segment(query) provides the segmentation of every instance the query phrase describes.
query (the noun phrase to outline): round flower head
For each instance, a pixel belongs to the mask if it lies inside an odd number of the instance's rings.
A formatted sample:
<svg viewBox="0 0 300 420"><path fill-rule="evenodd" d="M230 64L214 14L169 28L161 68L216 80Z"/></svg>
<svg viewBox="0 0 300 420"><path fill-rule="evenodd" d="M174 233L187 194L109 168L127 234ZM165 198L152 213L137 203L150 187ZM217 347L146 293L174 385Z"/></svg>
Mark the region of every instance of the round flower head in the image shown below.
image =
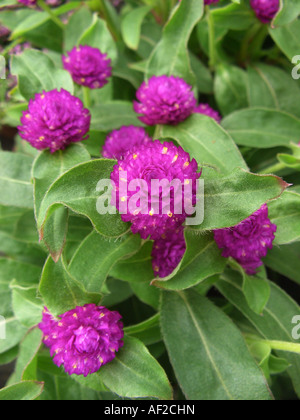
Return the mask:
<svg viewBox="0 0 300 420"><path fill-rule="evenodd" d="M190 160L190 156L182 148L166 141L163 145L158 140L142 146L135 151L126 155L125 159L119 161L111 175L113 188L112 205L116 206L120 213L123 221L132 223L132 233L139 233L143 239L150 238L154 240L159 239L165 232L176 229L183 224L188 214L192 213L191 207L196 204L196 180L202 175L196 171L198 167L196 160Z"/></svg>
<svg viewBox="0 0 300 420"><path fill-rule="evenodd" d="M55 364L59 367L63 365L66 372L71 375L73 374L86 376L93 373L97 372L101 366L111 361L115 358L115 354L123 344L122 340L124 335L122 322L120 321L121 315L117 312L113 312L102 306L97 306L93 304L88 304L67 312L57 319L52 316L45 307L42 322L38 325L44 335L43 340L45 345L50 348L50 353Z"/></svg>
<svg viewBox="0 0 300 420"><path fill-rule="evenodd" d="M32 6L36 4L37 0L17 0L18 2L23 4L27 6Z"/></svg>
<svg viewBox="0 0 300 420"><path fill-rule="evenodd" d="M99 49L88 46L80 46L78 47L74 47L67 55L62 57L64 68L71 74L73 79L77 84L88 87L91 89L96 89L101 88L108 83L108 79L112 73L111 64L110 66L111 60L107 58L107 55L102 53Z"/></svg>
<svg viewBox="0 0 300 420"><path fill-rule="evenodd" d="M268 249L272 249L273 245L272 244L275 238L274 234L277 229L276 225L272 224L268 217L268 209L267 205L263 205L262 207L248 218L237 225L235 227L217 230L214 233L215 240L219 248L223 249L223 257L232 257L244 268L247 274L254 275L258 267L262 265L261 259L267 255Z"/></svg>
<svg viewBox="0 0 300 420"><path fill-rule="evenodd" d="M250 4L256 15L259 20L264 23L269 23L276 15L279 10L280 4L279 5L279 0L250 0Z"/></svg>
<svg viewBox="0 0 300 420"><path fill-rule="evenodd" d="M204 0L204 4L207 5L209 5L213 3L217 3L220 1L218 0Z"/></svg>
<svg viewBox="0 0 300 420"><path fill-rule="evenodd" d="M24 112L21 121L22 125L18 127L19 133L22 139L28 141L31 145L39 150L48 149L53 153L60 149L65 149L70 143L84 140L88 138L87 134L89 130L91 117L89 111L83 107L81 100L73 96L67 91L63 89L60 91L54 90L40 94L36 94L34 99L30 99L28 110Z"/></svg>
<svg viewBox="0 0 300 420"><path fill-rule="evenodd" d="M186 83L183 79L172 76L159 76L161 77L153 76L148 82L144 82L138 90L137 93L137 98L140 102L134 102L134 108L135 112L144 115L138 118L147 125L166 124L170 124L175 125L185 120L193 111L196 105L196 99L192 91L192 87Z"/></svg>
<svg viewBox="0 0 300 420"><path fill-rule="evenodd" d="M216 120L216 122L220 123L222 118L219 113L212 108L207 104L201 103L203 104L199 104L194 110L194 113L198 113L203 114L212 118Z"/></svg>
<svg viewBox="0 0 300 420"><path fill-rule="evenodd" d="M153 270L155 274L162 278L169 276L175 269L179 264L182 259L184 254L186 250L186 245L184 235L184 228L180 226L177 230L168 232L159 239L154 242L152 254L152 262Z"/></svg>
<svg viewBox="0 0 300 420"><path fill-rule="evenodd" d="M102 155L106 158L120 160L124 159L127 153L135 150L142 145L154 141L149 137L144 128L140 127L130 126L122 126L119 130L115 130L110 133L107 138L102 150Z"/></svg>

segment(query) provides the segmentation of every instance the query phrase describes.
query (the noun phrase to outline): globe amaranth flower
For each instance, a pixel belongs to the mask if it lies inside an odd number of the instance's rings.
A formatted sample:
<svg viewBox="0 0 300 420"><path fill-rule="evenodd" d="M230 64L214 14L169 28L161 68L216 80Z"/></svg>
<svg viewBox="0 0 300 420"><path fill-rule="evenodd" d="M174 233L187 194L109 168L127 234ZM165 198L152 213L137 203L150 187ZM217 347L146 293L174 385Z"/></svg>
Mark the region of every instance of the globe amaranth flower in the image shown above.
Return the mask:
<svg viewBox="0 0 300 420"><path fill-rule="evenodd" d="M34 99L29 100L28 110L24 111L21 120L22 125L18 127L19 133L22 139L28 141L31 145L39 150L48 149L53 153L60 149L65 149L70 143L84 140L88 138L87 134L89 130L91 118L89 111L83 107L81 100L71 95L68 91L61 89L61 91L54 90L40 94L36 94Z"/></svg>
<svg viewBox="0 0 300 420"><path fill-rule="evenodd" d="M147 125L166 124L170 124L175 125L183 121L191 115L196 105L196 99L192 91L192 87L186 83L183 79L172 76L152 76L149 81L143 83L137 92L137 98L139 102L135 101L134 104L134 109L136 113L143 115L138 118Z"/></svg>
<svg viewBox="0 0 300 420"><path fill-rule="evenodd" d="M207 104L201 103L203 104L199 104L194 110L194 113L199 113L207 116L213 118L216 122L220 123L222 119L221 115Z"/></svg>
<svg viewBox="0 0 300 420"><path fill-rule="evenodd" d="M52 316L45 307L42 322L38 325L44 335L43 340L45 345L50 348L50 353L53 358L54 363L59 367L63 365L66 372L71 375L73 374L86 376L98 371L100 367L111 361L115 358L115 354L123 344L122 340L124 335L120 314L114 311L110 311L105 307L92 304L88 304L84 306L76 308L63 314L57 319Z"/></svg>
<svg viewBox="0 0 300 420"><path fill-rule="evenodd" d="M220 1L218 0L204 0L204 5L209 5L213 3L217 3ZM178 0L180 1L182 0Z"/></svg>
<svg viewBox="0 0 300 420"><path fill-rule="evenodd" d="M23 4L27 6L32 6L36 4L37 2L37 0L17 0L18 2Z"/></svg>
<svg viewBox="0 0 300 420"><path fill-rule="evenodd" d="M122 126L119 130L115 130L110 133L107 137L104 145L102 151L102 155L106 158L120 160L124 159L127 153L137 150L137 148L143 145L143 144L147 144L153 141L151 137L149 137L144 128L140 127L132 126Z"/></svg>
<svg viewBox="0 0 300 420"><path fill-rule="evenodd" d="M71 74L73 79L77 84L88 87L91 89L96 89L101 88L108 83L108 78L112 75L111 60L107 56L107 54L102 53L99 49L88 46L80 46L78 47L74 47L67 55L62 57L64 68Z"/></svg>
<svg viewBox="0 0 300 420"><path fill-rule="evenodd" d="M259 20L263 23L269 23L276 15L279 10L280 4L279 5L279 0L250 0L250 4L256 15Z"/></svg>
<svg viewBox="0 0 300 420"><path fill-rule="evenodd" d="M186 250L186 244L184 236L184 227L180 227L174 231L170 231L165 234L159 239L155 241L153 245L152 256L152 264L154 273L161 278L167 277L174 271L181 261Z"/></svg>
<svg viewBox="0 0 300 420"><path fill-rule="evenodd" d="M159 239L166 231L175 230L184 223L186 217L192 213L191 209L196 203L197 181L201 174L197 172L198 166L195 159L191 160L189 155L180 147L168 142L162 144L157 140L142 146L130 153L114 167L111 177L113 187L112 204L117 207L123 221L132 223L131 229L134 234L139 233L143 239L150 238L154 240Z"/></svg>
<svg viewBox="0 0 300 420"><path fill-rule="evenodd" d="M273 245L272 244L275 238L275 233L277 229L276 225L272 224L268 217L268 208L266 204L248 218L237 225L231 228L216 230L214 233L215 240L219 248L223 249L223 257L232 257L244 268L247 274L254 275L258 267L262 265L261 259L267 255L268 249L272 249Z"/></svg>

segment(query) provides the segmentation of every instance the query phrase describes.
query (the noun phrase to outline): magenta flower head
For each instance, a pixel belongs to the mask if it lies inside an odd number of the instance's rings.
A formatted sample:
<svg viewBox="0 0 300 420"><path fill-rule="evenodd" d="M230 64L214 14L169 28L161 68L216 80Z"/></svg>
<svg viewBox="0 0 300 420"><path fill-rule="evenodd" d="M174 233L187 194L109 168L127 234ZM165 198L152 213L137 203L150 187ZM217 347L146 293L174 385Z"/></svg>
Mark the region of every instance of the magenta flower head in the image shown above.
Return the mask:
<svg viewBox="0 0 300 420"><path fill-rule="evenodd" d="M137 150L141 146L149 143L153 141L151 137L149 137L144 128L140 127L132 126L122 126L119 130L115 130L110 133L106 139L105 143L102 150L102 155L106 158L119 160L123 160L127 153Z"/></svg>
<svg viewBox="0 0 300 420"><path fill-rule="evenodd" d="M91 118L89 111L83 107L81 100L71 95L68 91L61 89L61 91L54 90L40 94L36 94L34 99L29 100L28 110L24 111L21 120L22 125L18 127L21 138L27 141L38 150L49 149L51 153L65 149L70 143L84 140L88 138L87 134L89 130Z"/></svg>
<svg viewBox="0 0 300 420"><path fill-rule="evenodd" d="M142 115L139 119L147 125L166 124L170 124L175 125L183 121L190 116L196 105L196 99L192 91L192 87L186 83L183 79L172 76L152 76L149 81L143 83L137 92L137 98L139 102L135 101L134 104L134 108L135 112Z"/></svg>
<svg viewBox="0 0 300 420"><path fill-rule="evenodd" d="M221 122L222 118L219 113L212 108L207 104L201 103L203 104L199 104L194 110L194 113L199 113L215 119L216 122L219 123Z"/></svg>
<svg viewBox="0 0 300 420"><path fill-rule="evenodd" d="M23 4L27 6L32 6L36 4L37 0L17 0L18 2Z"/></svg>
<svg viewBox="0 0 300 420"><path fill-rule="evenodd" d="M207 5L209 5L213 3L217 3L220 1L218 0L204 0L204 4Z"/></svg>
<svg viewBox="0 0 300 420"><path fill-rule="evenodd" d="M44 335L43 340L45 345L50 348L50 353L55 364L59 367L63 365L65 370L69 375L73 374L87 376L98 371L100 367L111 361L115 358L115 354L123 344L122 340L124 335L122 322L120 321L121 315L117 312L113 312L102 306L97 306L93 304L88 304L67 312L57 319L52 316L45 307L42 322L38 325Z"/></svg>
<svg viewBox="0 0 300 420"><path fill-rule="evenodd" d="M181 261L186 250L186 245L184 235L184 228L180 226L177 230L168 232L159 239L154 242L152 254L152 264L154 273L161 278L167 277L174 271Z"/></svg>
<svg viewBox="0 0 300 420"><path fill-rule="evenodd" d="M272 224L268 217L268 208L266 204L248 218L237 225L235 227L217 230L214 233L215 240L219 248L223 249L223 257L227 258L230 257L234 258L245 270L247 274L254 275L258 267L262 265L261 259L267 255L268 249L272 249L275 237L275 233L277 229L276 225Z"/></svg>
<svg viewBox="0 0 300 420"><path fill-rule="evenodd" d="M197 181L201 174L197 172L198 166L195 160L191 160L189 155L180 147L168 142L162 144L158 140L142 146L125 156L124 160L120 160L114 168L111 177L113 187L112 200L112 205L116 206L121 215L123 221L132 223L131 229L134 234L139 233L143 239L150 238L154 240L158 239L169 230L175 230L184 223L186 217L192 213L191 209L196 203Z"/></svg>
<svg viewBox="0 0 300 420"><path fill-rule="evenodd" d="M250 4L256 15L259 20L263 23L269 23L276 15L279 10L280 4L279 5L279 0L250 0Z"/></svg>
<svg viewBox="0 0 300 420"><path fill-rule="evenodd" d="M77 84L88 87L91 89L96 89L101 88L108 83L108 78L112 75L111 60L107 56L107 54L103 54L99 49L88 46L79 46L74 48L64 56L62 58L64 68L71 74L73 79Z"/></svg>

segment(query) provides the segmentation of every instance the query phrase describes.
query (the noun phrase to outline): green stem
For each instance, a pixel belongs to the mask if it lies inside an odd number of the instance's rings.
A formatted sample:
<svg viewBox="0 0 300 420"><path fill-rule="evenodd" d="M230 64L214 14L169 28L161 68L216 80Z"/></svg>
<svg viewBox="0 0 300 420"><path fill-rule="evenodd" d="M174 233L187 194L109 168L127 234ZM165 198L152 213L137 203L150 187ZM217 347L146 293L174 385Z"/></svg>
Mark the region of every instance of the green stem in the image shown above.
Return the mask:
<svg viewBox="0 0 300 420"><path fill-rule="evenodd" d="M242 42L240 51L239 56L239 62L244 65L247 62L249 50L250 45L255 37L259 32L261 29L261 25L262 24L258 23L254 25L253 25L246 34Z"/></svg>
<svg viewBox="0 0 300 420"><path fill-rule="evenodd" d="M83 93L83 98L84 106L88 109L92 108L91 107L91 103L90 88L84 86L82 87Z"/></svg>
<svg viewBox="0 0 300 420"><path fill-rule="evenodd" d="M65 25L63 23L55 14L50 7L46 4L44 0L38 0L38 6L48 14L52 21L63 30L65 29Z"/></svg>
<svg viewBox="0 0 300 420"><path fill-rule="evenodd" d="M296 343L290 342L271 340L265 340L251 334L245 334L245 338L247 342L247 343L251 344L252 343L260 343L268 345L272 350L283 351L295 353L300 354L300 344Z"/></svg>
<svg viewBox="0 0 300 420"><path fill-rule="evenodd" d="M208 26L209 34L209 66L212 71L214 70L217 62L217 55L215 41L215 29L214 25L213 16L208 5L205 7L206 13Z"/></svg>
<svg viewBox="0 0 300 420"><path fill-rule="evenodd" d="M276 164L271 166L259 172L259 174L273 174L281 171L285 169L286 169L286 165L282 163L278 163Z"/></svg>
<svg viewBox="0 0 300 420"><path fill-rule="evenodd" d="M273 350L284 351L300 354L300 344L290 342L274 341L265 341L265 343L269 345Z"/></svg>

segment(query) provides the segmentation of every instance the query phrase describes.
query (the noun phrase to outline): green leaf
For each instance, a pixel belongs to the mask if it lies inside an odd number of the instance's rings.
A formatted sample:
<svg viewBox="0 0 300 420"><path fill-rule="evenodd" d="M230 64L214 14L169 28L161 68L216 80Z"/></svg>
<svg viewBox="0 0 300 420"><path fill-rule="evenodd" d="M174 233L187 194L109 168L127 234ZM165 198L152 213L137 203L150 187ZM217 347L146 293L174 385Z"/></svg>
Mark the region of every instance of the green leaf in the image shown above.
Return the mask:
<svg viewBox="0 0 300 420"><path fill-rule="evenodd" d="M52 60L45 54L39 50L27 49L20 55L12 57L11 64L11 73L19 78L18 79L20 92L25 99L28 100L34 98L35 94L40 93L43 91L49 91L63 88L73 94L73 89L74 89L72 77L67 71L60 69L56 69Z"/></svg>
<svg viewBox="0 0 300 420"><path fill-rule="evenodd" d="M160 316L161 315L157 314L152 317L144 321L139 324L132 326L124 328L125 333L129 336L134 337L140 340L147 346L154 344L162 340L160 329Z"/></svg>
<svg viewBox="0 0 300 420"><path fill-rule="evenodd" d="M34 400L38 398L43 391L44 384L39 382L31 381L25 381L7 387L0 390L0 400L5 401L25 401Z"/></svg>
<svg viewBox="0 0 300 420"><path fill-rule="evenodd" d="M116 162L108 159L100 159L91 161L78 165L66 172L53 183L42 200L39 213L37 220L38 228L41 232L43 230L51 212L59 206L63 206L67 207L76 213L88 217L97 231L104 236L117 238L124 234L128 231L128 225L122 221L118 214L99 214L97 208L98 200L108 203L108 211L115 211L110 205L111 193L105 193L103 201L100 197L100 192L104 193L101 186L101 192L97 191L99 181L104 180L105 184L107 188L111 186L110 179L110 175Z"/></svg>
<svg viewBox="0 0 300 420"><path fill-rule="evenodd" d="M50 258L47 259L42 275L39 290L43 298L45 305L54 316L60 315L68 311L73 309L77 306L82 306L88 303L93 303L98 304L102 296L97 293L89 293L83 288L82 284L72 277L65 267L64 263L61 259L56 263Z"/></svg>
<svg viewBox="0 0 300 420"><path fill-rule="evenodd" d="M270 287L268 282L266 278L266 273L264 269L260 269L256 275L251 276L247 275L243 268L234 260L232 260L231 265L238 270L241 274L243 278L243 292L249 306L254 312L261 315L270 297Z"/></svg>
<svg viewBox="0 0 300 420"><path fill-rule="evenodd" d="M178 8L174 11L164 29L161 41L156 46L148 61L146 75L147 79L154 75L158 75L178 76L182 78L191 85L195 85L195 76L190 65L187 49L187 45L194 27L201 18L203 14L203 3L198 0L182 0Z"/></svg>
<svg viewBox="0 0 300 420"><path fill-rule="evenodd" d="M286 293L273 283L270 283L271 291L270 299L263 312L263 315L257 315L250 309L242 291L241 279L240 274L229 270L216 285L218 289L248 320L265 339L269 340L295 342L292 337L293 324L292 323L293 317L298 314L300 310L298 305ZM300 355L290 353L276 352L281 357L283 357L292 365L287 371L293 382L297 394L300 395Z"/></svg>
<svg viewBox="0 0 300 420"><path fill-rule="evenodd" d="M300 22L297 18L295 21L286 25L272 29L270 26L269 32L274 41L284 54L292 61L293 57L299 54L299 46L300 26Z"/></svg>
<svg viewBox="0 0 300 420"><path fill-rule="evenodd" d="M36 329L30 330L21 343L18 357L14 374L14 381L18 382L22 380L37 380L37 354L42 344L42 332L38 328L34 328Z"/></svg>
<svg viewBox="0 0 300 420"><path fill-rule="evenodd" d="M38 324L41 320L43 308L43 301L37 297L37 286L30 285L24 286L20 285L14 280L10 285L12 292L12 304L14 313L21 324L28 328L30 328Z"/></svg>
<svg viewBox="0 0 300 420"><path fill-rule="evenodd" d="M80 9L73 14L70 18L66 26L64 34L64 50L67 52L71 50L74 46L79 45L79 41L86 29L92 25L93 19L92 13L90 11L87 7L80 7Z"/></svg>
<svg viewBox="0 0 300 420"><path fill-rule="evenodd" d="M128 125L143 126L143 123L140 122L136 114L133 109L132 103L125 101L114 101L112 102L103 104L95 106L91 110L92 118L92 122L91 127L93 130L106 131L110 131L114 129L117 129L124 125Z"/></svg>
<svg viewBox="0 0 300 420"><path fill-rule="evenodd" d="M168 400L172 399L172 390L167 377L163 369L158 363L150 354L146 347L137 339L130 337L125 337L124 342L124 347L116 354L116 358L110 363L102 367L98 374L108 388L113 392L120 396L130 398L155 397L164 400Z"/></svg>
<svg viewBox="0 0 300 420"><path fill-rule="evenodd" d="M211 12L215 25L227 28L231 30L239 30L239 31L248 29L252 25L256 24L256 19L252 9L244 2L241 4L231 4L227 6L214 9Z"/></svg>
<svg viewBox="0 0 300 420"><path fill-rule="evenodd" d="M279 26L284 25L291 22L297 18L299 16L300 12L300 5L298 1L296 0L290 0L288 1L280 0L280 9L273 21L273 25L275 26Z"/></svg>
<svg viewBox="0 0 300 420"><path fill-rule="evenodd" d="M271 251L270 249L267 255L264 259L264 263L273 270L300 284L300 242L290 244L281 246L275 246Z"/></svg>
<svg viewBox="0 0 300 420"><path fill-rule="evenodd" d="M45 195L55 180L68 170L80 163L90 161L90 156L85 147L80 144L73 144L63 151L59 151L53 154L48 151L44 151L38 155L33 165L32 171L32 175L34 183L34 198L35 212L37 219L39 218L40 206ZM57 261L61 254L66 238L68 222L68 211L63 207L58 207L50 214L47 223L39 233L47 247L53 259Z"/></svg>
<svg viewBox="0 0 300 420"><path fill-rule="evenodd" d="M238 67L226 64L223 63L217 66L214 90L215 92L217 102L222 114L225 116L233 112L249 106L247 91L246 87L247 85L247 75L245 71Z"/></svg>
<svg viewBox="0 0 300 420"><path fill-rule="evenodd" d="M202 62L197 56L192 53L190 53L190 59L191 67L196 77L196 84L197 88L201 94L202 93L211 94L213 91L213 81L212 76L209 70Z"/></svg>
<svg viewBox="0 0 300 420"><path fill-rule="evenodd" d="M1 205L25 208L33 208L33 203L32 199L33 195L33 188L30 179L30 174L32 162L32 158L28 156L21 154L9 152L0 152L0 187L1 191L0 200Z"/></svg>
<svg viewBox="0 0 300 420"><path fill-rule="evenodd" d="M278 198L288 186L282 179L272 175L263 176L250 173L238 168L231 174L223 178L216 178L205 180L204 207L204 219L202 224L196 227L196 229L206 230L210 230L234 226L247 218L268 201Z"/></svg>
<svg viewBox="0 0 300 420"><path fill-rule="evenodd" d="M130 49L137 50L139 45L142 24L147 14L151 11L152 7L150 6L145 6L134 9L124 16L122 20L121 27L122 34L124 42Z"/></svg>
<svg viewBox="0 0 300 420"><path fill-rule="evenodd" d="M170 126L166 125L160 126L160 130L158 134L159 138L170 138L176 140L183 149L190 154L192 158L195 158L200 166L204 165L216 167L218 171L224 174L228 174L238 167L247 169L247 166L234 142L228 134L212 118L198 114L194 114L184 122L176 126Z"/></svg>
<svg viewBox="0 0 300 420"><path fill-rule="evenodd" d="M299 84L292 78L290 74L279 68L261 63L256 63L249 67L248 68L248 91L250 107L262 107L275 109L285 111L298 117L300 117L300 112L297 105L300 100L300 91Z"/></svg>
<svg viewBox="0 0 300 420"><path fill-rule="evenodd" d="M241 334L232 322L226 317L222 311L214 306L211 302L194 291L177 293L163 293L161 317L162 332L175 373L181 387L187 399L200 400L270 400L271 396L264 378L247 348Z"/></svg>
<svg viewBox="0 0 300 420"><path fill-rule="evenodd" d="M286 146L293 142L298 143L300 135L300 120L292 115L282 111L262 108L251 108L235 112L229 115L222 121L222 125L239 145L260 148L267 148L279 146Z"/></svg>
<svg viewBox="0 0 300 420"><path fill-rule="evenodd" d="M212 234L200 235L195 233L194 231L186 230L185 234L187 249L183 259L177 269L170 276L165 279L158 279L151 282L156 286L164 289L173 290L182 290L196 285L202 282L206 279L216 274L222 273L226 264L226 259L221 256L221 252L216 243Z"/></svg>
<svg viewBox="0 0 300 420"><path fill-rule="evenodd" d="M91 26L87 28L85 32L82 35L78 42L78 45L88 45L92 47L100 49L102 53L106 53L111 60L113 65L117 59L118 52L117 51L116 45L108 28L106 21L101 19L97 17L97 14L95 14Z"/></svg>
<svg viewBox="0 0 300 420"><path fill-rule="evenodd" d="M146 282L150 283L153 278L152 259L151 255L152 249L152 242L148 241L142 246L141 250L132 257L127 259L123 261L119 261L112 269L110 273L115 278L129 282Z"/></svg>
<svg viewBox="0 0 300 420"><path fill-rule="evenodd" d="M105 238L94 231L86 238L78 248L71 261L69 267L70 274L76 278L79 282L83 284L85 289L90 292L99 292L101 289L112 267L120 260L136 253L140 249L141 243L140 236L131 234L124 236L116 241ZM94 256L99 256L99 259Z"/></svg>
<svg viewBox="0 0 300 420"><path fill-rule="evenodd" d="M296 192L285 191L281 197L277 200L273 202L269 203L269 217L273 223L277 225L277 230L275 239L275 243L279 245L287 244L293 242L300 240L300 194L294 193Z"/></svg>

